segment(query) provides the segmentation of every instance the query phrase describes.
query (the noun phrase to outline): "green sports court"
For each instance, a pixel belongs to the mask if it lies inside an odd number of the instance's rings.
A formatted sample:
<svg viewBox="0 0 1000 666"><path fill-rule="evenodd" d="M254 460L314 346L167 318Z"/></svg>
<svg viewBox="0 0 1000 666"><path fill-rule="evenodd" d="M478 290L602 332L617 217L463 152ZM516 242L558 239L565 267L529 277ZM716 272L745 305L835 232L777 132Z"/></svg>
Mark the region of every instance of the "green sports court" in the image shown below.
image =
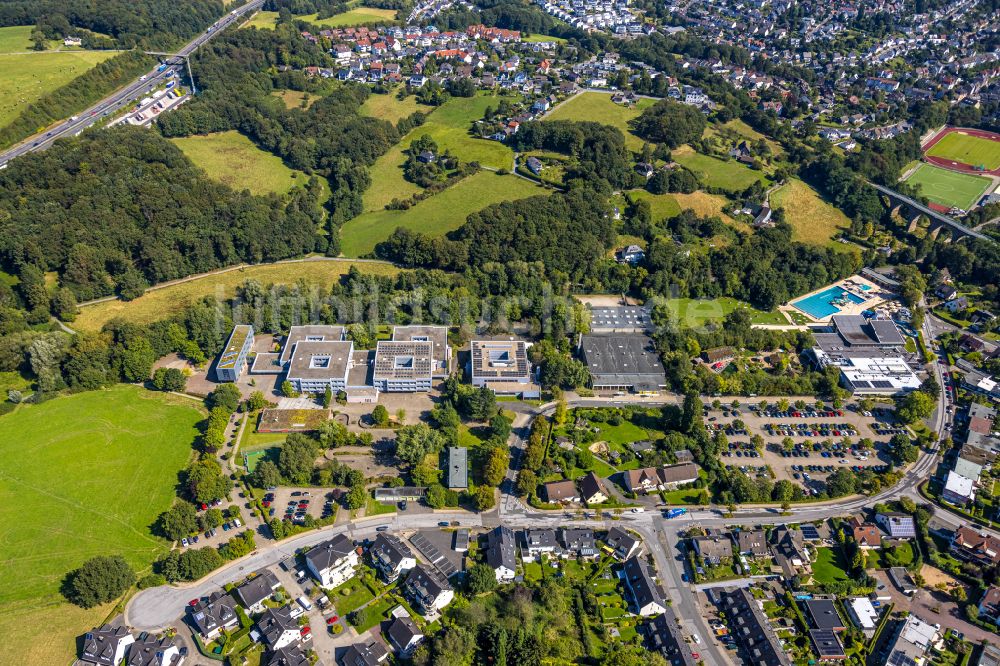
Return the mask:
<svg viewBox="0 0 1000 666"><path fill-rule="evenodd" d="M992 183L991 179L985 177L969 175L951 171L927 164L921 164L905 182L918 188L930 201L950 208L955 207L968 211L990 187Z"/></svg>
<svg viewBox="0 0 1000 666"><path fill-rule="evenodd" d="M992 171L1000 167L1000 142L979 136L958 131L951 131L931 146L927 151L927 156L953 161L973 167L981 167L986 171Z"/></svg>

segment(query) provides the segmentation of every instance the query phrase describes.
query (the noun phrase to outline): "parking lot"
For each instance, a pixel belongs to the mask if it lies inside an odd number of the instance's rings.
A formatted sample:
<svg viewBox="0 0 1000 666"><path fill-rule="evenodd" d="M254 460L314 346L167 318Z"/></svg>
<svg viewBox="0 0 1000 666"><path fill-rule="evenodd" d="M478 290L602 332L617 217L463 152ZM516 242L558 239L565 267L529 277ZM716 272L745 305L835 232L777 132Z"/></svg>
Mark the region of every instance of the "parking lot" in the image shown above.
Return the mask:
<svg viewBox="0 0 1000 666"><path fill-rule="evenodd" d="M280 487L266 493L263 499L263 503L269 514L269 518L283 518L301 523L307 514L317 519L330 516L334 509L333 500L335 492L329 490L313 488L292 488Z"/></svg>
<svg viewBox="0 0 1000 666"><path fill-rule="evenodd" d="M252 527L248 525L245 518L249 513L241 509L241 504L244 500L237 498L232 501L222 500L209 504L197 505L197 513L200 522L208 511L216 509L222 512L221 525L203 531L180 542L180 547L201 547L208 546L217 547L229 540L232 536ZM239 517L230 518L230 513L239 510Z"/></svg>
<svg viewBox="0 0 1000 666"><path fill-rule="evenodd" d="M891 410L881 409L867 415L853 409L809 409L780 412L773 408L763 411L743 405L739 408L709 409L706 414L706 426L711 434L722 432L728 440L728 448L720 456L724 464L740 469L751 476L764 475L769 466L776 480L787 479L801 483L807 487L812 480L821 480L838 469L883 471L890 460L885 450L890 439L894 434L907 432L895 422ZM762 450L757 449L751 440L758 434L765 444ZM874 448L861 448L859 441L866 438L874 442Z"/></svg>

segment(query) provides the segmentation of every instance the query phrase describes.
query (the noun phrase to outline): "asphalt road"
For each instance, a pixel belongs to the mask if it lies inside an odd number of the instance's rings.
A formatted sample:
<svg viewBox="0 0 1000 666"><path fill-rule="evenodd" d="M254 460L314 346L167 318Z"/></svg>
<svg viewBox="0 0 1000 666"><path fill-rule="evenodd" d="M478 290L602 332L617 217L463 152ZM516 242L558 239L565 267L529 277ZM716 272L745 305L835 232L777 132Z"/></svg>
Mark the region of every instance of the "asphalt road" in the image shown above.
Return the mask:
<svg viewBox="0 0 1000 666"><path fill-rule="evenodd" d="M180 70L183 66L183 58L171 57L166 60L168 66L162 73L153 69L145 75L146 80L137 80L112 94L70 119L64 121L53 128L29 138L10 149L0 154L0 166L5 165L9 160L22 155L50 147L57 139L76 135L93 125L104 121L108 117L127 107L167 80L169 74L174 70ZM263 5L264 0L252 0L246 4L229 12L208 30L197 36L177 52L181 57L189 55L206 42L230 25L240 20L249 12L255 11Z"/></svg>

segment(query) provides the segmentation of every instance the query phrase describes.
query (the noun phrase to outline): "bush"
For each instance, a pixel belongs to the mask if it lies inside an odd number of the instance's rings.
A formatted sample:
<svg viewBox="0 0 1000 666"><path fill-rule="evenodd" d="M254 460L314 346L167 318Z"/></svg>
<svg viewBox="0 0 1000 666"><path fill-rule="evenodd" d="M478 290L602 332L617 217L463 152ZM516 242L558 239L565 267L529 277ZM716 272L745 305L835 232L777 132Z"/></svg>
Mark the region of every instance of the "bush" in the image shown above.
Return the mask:
<svg viewBox="0 0 1000 666"><path fill-rule="evenodd" d="M165 576L156 573L152 573L144 576L139 580L137 585L140 590L163 585L167 583Z"/></svg>

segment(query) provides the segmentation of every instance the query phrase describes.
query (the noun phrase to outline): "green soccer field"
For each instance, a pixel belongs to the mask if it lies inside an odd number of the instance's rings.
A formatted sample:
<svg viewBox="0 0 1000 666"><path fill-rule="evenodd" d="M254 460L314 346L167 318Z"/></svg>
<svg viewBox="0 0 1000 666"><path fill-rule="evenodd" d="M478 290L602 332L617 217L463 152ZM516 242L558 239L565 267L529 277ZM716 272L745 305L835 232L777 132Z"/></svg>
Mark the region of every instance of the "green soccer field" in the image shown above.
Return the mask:
<svg viewBox="0 0 1000 666"><path fill-rule="evenodd" d="M945 206L967 210L977 202L990 186L992 182L989 178L958 173L923 163L905 182L918 187L922 194L932 202Z"/></svg>
<svg viewBox="0 0 1000 666"><path fill-rule="evenodd" d="M198 434L196 424L204 418L197 402L122 385L112 389L59 397L39 405L26 405L0 419L0 557L0 632L16 641L7 644L9 663L69 663L75 649L73 638L100 621L107 609L82 611L64 602L58 590L64 576L92 556L121 554L141 573L169 544L151 533L151 525L175 498L178 474L192 456L192 444ZM45 608L49 619L39 622L36 610Z"/></svg>
<svg viewBox="0 0 1000 666"><path fill-rule="evenodd" d="M927 155L934 157L955 161L975 167L982 165L988 172L1000 167L1000 142L956 132L952 132L944 137L927 151Z"/></svg>

